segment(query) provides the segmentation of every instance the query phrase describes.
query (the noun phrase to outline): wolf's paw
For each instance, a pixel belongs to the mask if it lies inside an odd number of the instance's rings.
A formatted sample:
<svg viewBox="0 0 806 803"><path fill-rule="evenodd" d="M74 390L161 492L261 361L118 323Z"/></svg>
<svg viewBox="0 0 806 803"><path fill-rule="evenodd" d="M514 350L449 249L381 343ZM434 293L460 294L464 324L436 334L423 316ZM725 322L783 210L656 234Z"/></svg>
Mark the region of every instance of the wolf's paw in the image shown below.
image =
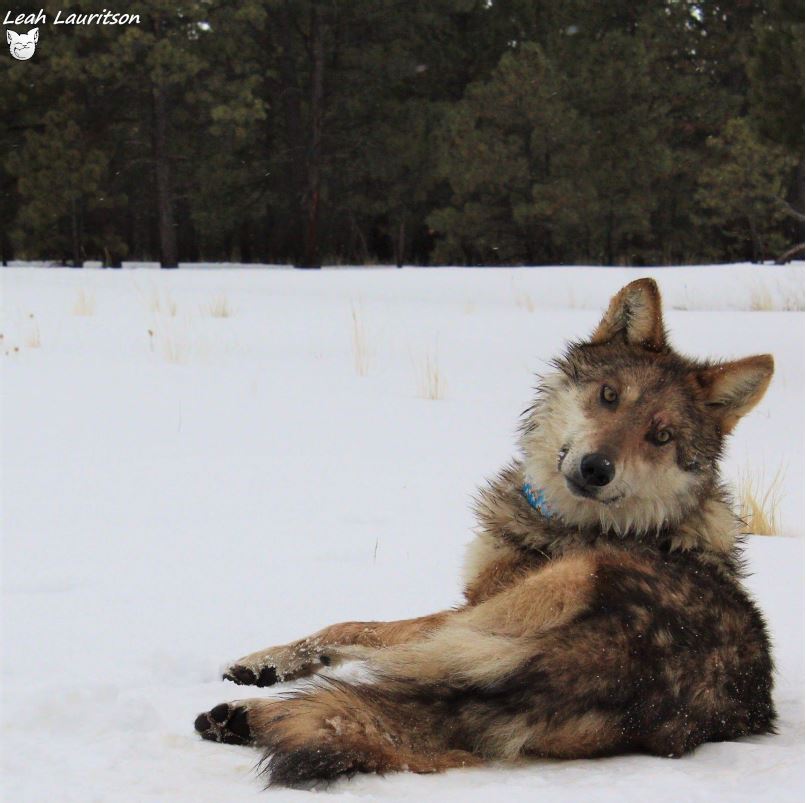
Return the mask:
<svg viewBox="0 0 806 803"><path fill-rule="evenodd" d="M237 659L224 670L223 678L239 685L247 685L265 687L307 676L330 664L330 657L320 654L319 644L312 644L307 639L287 645L273 647L250 654Z"/></svg>
<svg viewBox="0 0 806 803"><path fill-rule="evenodd" d="M253 742L253 737L248 721L248 713L246 707L237 703L222 703L207 712L201 714L195 719L194 727L203 739L231 744L246 745Z"/></svg>
<svg viewBox="0 0 806 803"><path fill-rule="evenodd" d="M236 663L227 668L223 674L223 679L231 681L239 685L253 685L259 687L265 687L272 686L280 680L275 667L271 666L258 667L254 668Z"/></svg>

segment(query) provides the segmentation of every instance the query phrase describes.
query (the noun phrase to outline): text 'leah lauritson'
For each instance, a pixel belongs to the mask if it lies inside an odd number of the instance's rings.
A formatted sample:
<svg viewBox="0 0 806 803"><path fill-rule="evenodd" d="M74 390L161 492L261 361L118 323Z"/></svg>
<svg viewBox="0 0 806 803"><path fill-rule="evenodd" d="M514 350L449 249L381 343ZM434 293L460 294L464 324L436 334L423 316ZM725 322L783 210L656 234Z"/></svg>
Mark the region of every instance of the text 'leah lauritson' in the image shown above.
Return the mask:
<svg viewBox="0 0 806 803"><path fill-rule="evenodd" d="M69 25L115 25L140 24L140 14L115 13L104 8L100 13L80 13L57 11L53 20L54 25L64 24ZM13 16L11 12L7 11L3 21L3 25L33 25L48 24L48 19L43 8L36 13L20 14Z"/></svg>

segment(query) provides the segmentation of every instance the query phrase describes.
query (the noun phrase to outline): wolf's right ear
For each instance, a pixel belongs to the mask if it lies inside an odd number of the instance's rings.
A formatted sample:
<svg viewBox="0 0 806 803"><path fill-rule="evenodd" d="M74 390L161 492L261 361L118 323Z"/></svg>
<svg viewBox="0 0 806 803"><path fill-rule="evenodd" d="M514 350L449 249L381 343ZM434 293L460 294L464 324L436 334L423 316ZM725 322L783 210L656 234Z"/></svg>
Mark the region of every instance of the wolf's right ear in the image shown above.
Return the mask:
<svg viewBox="0 0 806 803"><path fill-rule="evenodd" d="M7 44L11 44L18 40L20 36L15 32L7 29Z"/></svg>
<svg viewBox="0 0 806 803"><path fill-rule="evenodd" d="M696 381L704 396L705 403L713 415L717 417L721 431L725 434L730 433L740 419L757 405L765 394L774 372L774 360L770 354L749 357L731 362L718 363L697 371L695 375Z"/></svg>
<svg viewBox="0 0 806 803"><path fill-rule="evenodd" d="M660 290L652 278L643 278L634 281L625 286L611 299L608 309L590 339L590 343L595 345L609 342L618 336L622 336L628 344L641 346L652 351L664 351L666 347L666 336L663 323Z"/></svg>

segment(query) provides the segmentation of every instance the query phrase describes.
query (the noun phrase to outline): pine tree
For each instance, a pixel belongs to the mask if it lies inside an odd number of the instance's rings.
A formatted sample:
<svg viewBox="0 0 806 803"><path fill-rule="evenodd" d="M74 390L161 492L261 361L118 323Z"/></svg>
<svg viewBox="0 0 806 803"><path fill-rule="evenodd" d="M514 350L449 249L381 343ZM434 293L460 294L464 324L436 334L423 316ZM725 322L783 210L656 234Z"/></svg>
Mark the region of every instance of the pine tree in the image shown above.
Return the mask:
<svg viewBox="0 0 806 803"><path fill-rule="evenodd" d="M701 177L698 199L706 211L706 218L736 243L731 253L740 259L749 253L754 262L760 262L781 252L785 242L780 226L786 217L785 198L788 176L796 160L781 146L763 145L755 136L746 118L735 118L729 122L722 134L709 140L708 144L715 156L715 165L704 171Z"/></svg>
<svg viewBox="0 0 806 803"><path fill-rule="evenodd" d="M8 197L15 198L16 213L7 234L21 256L32 258L45 256L80 266L85 258L103 258L105 233L112 251L122 249L121 239L103 225L107 214L121 200L105 190L111 149L105 140L103 124L106 94L93 86L88 68L104 38L93 36L86 26L67 26L59 35L58 47L41 46L31 61L5 63L4 87L5 103L13 103L14 112L2 115L8 122L7 136L10 148L5 150L2 171L6 175ZM63 4L49 3L46 11L51 15Z"/></svg>
<svg viewBox="0 0 806 803"><path fill-rule="evenodd" d="M30 62L0 61L0 257L102 259L111 266L129 259L269 261L316 265L322 261L469 262L482 264L519 262L668 263L766 256L803 235L803 12L788 0L701 0L697 4L527 0L435 0L427 4L380 0L331 3L320 0L135 0L127 12L141 14L140 26L61 26ZM47 0L46 13L69 8L69 0ZM104 8L93 0L82 11Z"/></svg>
<svg viewBox="0 0 806 803"><path fill-rule="evenodd" d="M756 18L753 28L754 38L752 54L746 67L750 81L750 102L751 120L763 140L784 147L794 160L784 199L784 210L789 218L788 234L789 242L796 241L796 245L787 249L780 259L784 261L803 251L804 229L804 108L804 4L790 0L772 0L767 10Z"/></svg>

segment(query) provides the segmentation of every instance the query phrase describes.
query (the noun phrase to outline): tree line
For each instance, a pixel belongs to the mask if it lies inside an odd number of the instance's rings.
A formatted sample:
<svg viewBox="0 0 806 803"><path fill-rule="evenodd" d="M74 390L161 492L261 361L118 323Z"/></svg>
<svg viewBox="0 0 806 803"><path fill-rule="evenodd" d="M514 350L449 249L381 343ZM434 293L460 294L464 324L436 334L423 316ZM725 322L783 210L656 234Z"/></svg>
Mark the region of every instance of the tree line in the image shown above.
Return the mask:
<svg viewBox="0 0 806 803"><path fill-rule="evenodd" d="M466 264L667 264L788 258L802 250L804 197L804 8L799 0L410 0L131 0L125 11L140 16L140 25L41 26L36 55L28 61L0 58L0 258L51 259L77 265L92 259L114 267L126 260L257 262L315 267L325 263ZM48 17L71 4L44 3ZM83 3L82 12L102 11L101 3Z"/></svg>

